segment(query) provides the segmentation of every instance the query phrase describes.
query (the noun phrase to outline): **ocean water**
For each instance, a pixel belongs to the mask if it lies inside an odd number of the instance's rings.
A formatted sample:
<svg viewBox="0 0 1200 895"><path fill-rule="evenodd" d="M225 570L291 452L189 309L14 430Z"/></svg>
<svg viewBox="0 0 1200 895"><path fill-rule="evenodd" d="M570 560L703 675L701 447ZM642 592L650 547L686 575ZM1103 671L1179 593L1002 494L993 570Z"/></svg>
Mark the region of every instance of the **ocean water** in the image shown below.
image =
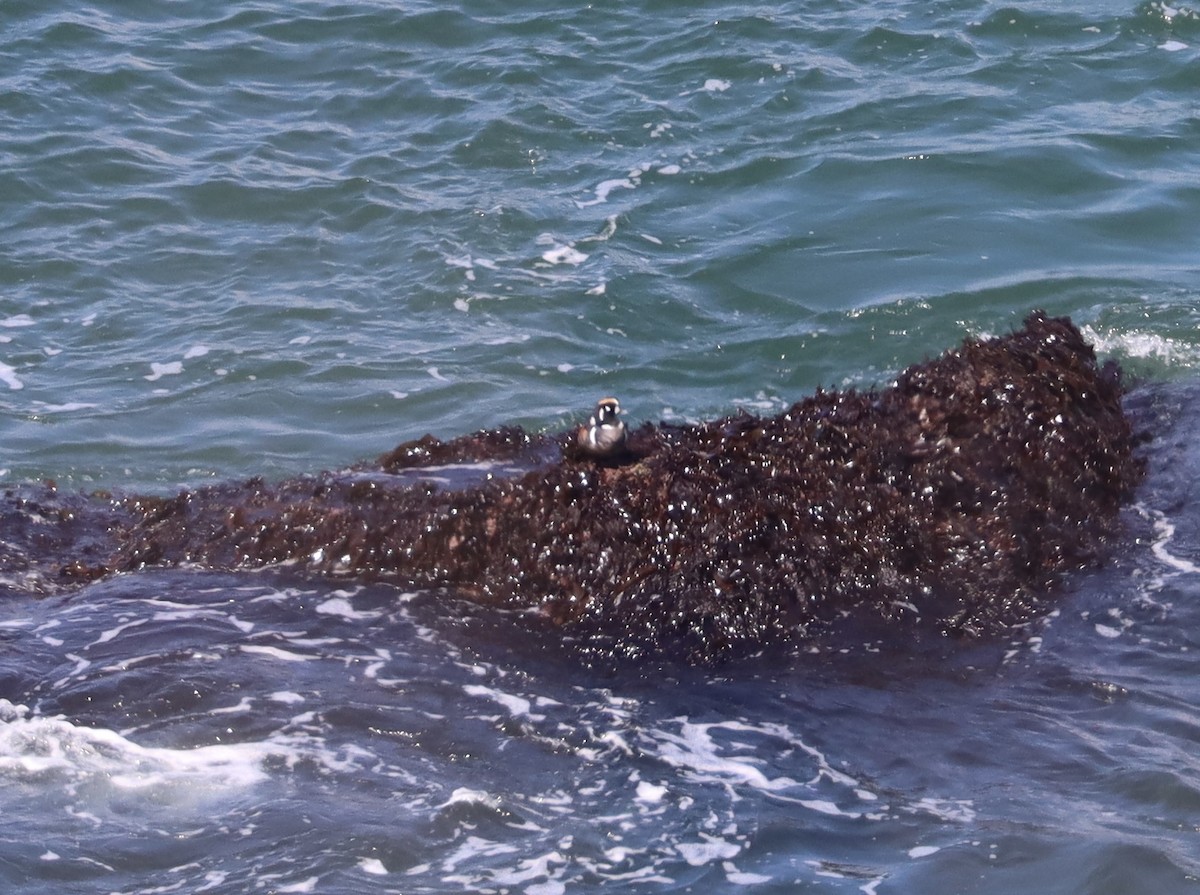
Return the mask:
<svg viewBox="0 0 1200 895"><path fill-rule="evenodd" d="M661 665L597 669L515 620L438 595L258 573L155 572L108 579L68 597L0 604L0 874L4 890L23 893L704 892L1190 892L1200 890L1200 502L1200 310L1200 13L1183 5L1106 0L1072 10L1048 0L736 4L271 3L65 4L5 0L0 18L0 483L170 494L184 484L342 468L428 432L445 437L509 423L555 431L577 422L600 394L616 393L634 421L776 411L818 387L869 387L969 336L1006 332L1034 307L1072 316L1102 355L1124 365L1150 471L1107 565L1069 580L1044 618L998 643L847 643L715 669Z"/></svg>

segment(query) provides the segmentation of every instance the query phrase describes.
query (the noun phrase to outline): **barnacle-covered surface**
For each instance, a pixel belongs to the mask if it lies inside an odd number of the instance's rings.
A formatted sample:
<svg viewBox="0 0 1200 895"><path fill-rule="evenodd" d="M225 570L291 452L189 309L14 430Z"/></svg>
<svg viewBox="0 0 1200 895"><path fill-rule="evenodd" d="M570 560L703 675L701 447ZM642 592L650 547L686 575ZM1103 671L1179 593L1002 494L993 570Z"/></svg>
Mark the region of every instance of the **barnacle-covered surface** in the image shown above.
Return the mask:
<svg viewBox="0 0 1200 895"><path fill-rule="evenodd" d="M948 633L990 632L1026 620L1058 575L1095 562L1117 523L1117 509L1141 476L1115 367L1101 367L1071 321L1033 314L1022 329L1004 338L968 341L940 358L912 367L882 392L818 392L773 418L742 413L700 425L642 427L631 434L628 463L604 466L569 454L569 436L537 436L511 427L443 442L429 437L399 446L371 467L271 484L260 480L188 491L171 498L129 498L108 503L104 511L112 553L98 562L96 544L64 567L71 580L174 563L226 568L286 565L311 572L438 588L480 603L533 612L571 636L613 652L678 654L703 659L818 634L823 625L851 611L888 619L919 618Z"/></svg>

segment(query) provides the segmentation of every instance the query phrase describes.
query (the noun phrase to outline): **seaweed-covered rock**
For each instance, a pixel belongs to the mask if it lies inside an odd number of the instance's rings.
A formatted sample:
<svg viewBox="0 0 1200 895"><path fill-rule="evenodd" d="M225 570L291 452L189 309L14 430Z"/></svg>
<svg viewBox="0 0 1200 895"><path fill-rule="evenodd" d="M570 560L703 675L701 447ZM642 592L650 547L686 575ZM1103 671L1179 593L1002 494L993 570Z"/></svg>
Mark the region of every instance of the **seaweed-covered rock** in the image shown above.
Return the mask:
<svg viewBox="0 0 1200 895"><path fill-rule="evenodd" d="M891 387L877 392L820 392L769 418L740 414L701 425L642 427L629 435L629 463L602 466L567 452L570 436L532 436L512 427L444 442L428 437L389 452L375 468L268 484L259 480L186 492L172 499L126 500L119 509L134 521L119 529L109 571L185 562L224 568L289 564L319 573L445 588L480 603L534 612L578 636L606 639L616 649L710 657L804 635L847 611L919 616L948 632L990 632L1030 617L1041 595L1063 572L1092 563L1117 523L1117 509L1141 476L1115 365L1102 368L1072 322L1036 314L1009 337L973 341L902 373ZM476 464L473 477L435 481L421 471L452 464Z"/></svg>

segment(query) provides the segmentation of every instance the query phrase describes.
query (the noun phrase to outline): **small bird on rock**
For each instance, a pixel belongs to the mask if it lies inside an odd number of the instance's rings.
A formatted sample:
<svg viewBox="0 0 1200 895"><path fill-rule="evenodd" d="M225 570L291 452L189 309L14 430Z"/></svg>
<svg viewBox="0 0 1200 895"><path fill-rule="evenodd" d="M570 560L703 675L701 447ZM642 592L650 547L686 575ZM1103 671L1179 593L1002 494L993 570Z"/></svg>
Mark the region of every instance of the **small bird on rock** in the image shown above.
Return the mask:
<svg viewBox="0 0 1200 895"><path fill-rule="evenodd" d="M586 426L581 426L577 433L577 445L584 454L597 459L609 459L623 455L626 451L627 429L620 417L621 411L618 400L614 397L604 397L599 400L593 415Z"/></svg>

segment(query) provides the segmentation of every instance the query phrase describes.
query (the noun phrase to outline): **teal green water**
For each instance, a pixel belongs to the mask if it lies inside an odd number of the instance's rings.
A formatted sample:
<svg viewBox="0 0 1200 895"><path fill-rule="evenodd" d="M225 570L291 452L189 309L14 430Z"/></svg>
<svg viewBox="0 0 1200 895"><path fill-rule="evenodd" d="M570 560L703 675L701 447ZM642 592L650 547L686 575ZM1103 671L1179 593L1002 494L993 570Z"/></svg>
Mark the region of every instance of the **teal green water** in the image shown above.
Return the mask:
<svg viewBox="0 0 1200 895"><path fill-rule="evenodd" d="M191 570L114 577L65 600L0 604L0 886L18 893L302 892L341 893L795 892L1182 893L1198 890L1200 513L1196 367L1200 364L1200 15L1189 7L1124 0L1069 5L1041 0L799 0L769 4L406 2L63 3L3 0L0 20L0 482L170 492L183 483L341 468L429 431L444 437L511 423L553 431L583 418L599 395L615 393L635 421L774 411L819 387L869 387L971 335L1005 332L1034 307L1074 317L1104 357L1120 360L1136 384L1129 400L1161 437L1146 448L1151 472L1128 518L1140 538L1116 547L1106 570L1075 575L1046 615L1002 644L887 644L725 669L641 668L607 676L578 666L514 620L387 588Z"/></svg>
<svg viewBox="0 0 1200 895"><path fill-rule="evenodd" d="M868 8L816 2L766 6L634 4L566 9L488 4L170 6L61 11L41 4L5 4L0 69L0 354L0 428L10 480L52 476L67 482L162 488L215 476L280 475L351 463L430 430L440 436L513 422L541 429L568 425L601 393L618 392L633 418L696 417L786 404L817 386L884 384L897 369L973 334L1006 330L1033 306L1075 316L1107 353L1148 376L1177 376L1200 360L1196 323L1200 142L1194 106L1200 26L1194 13L1158 4L1105 3L1074 13L1043 4L881 2Z"/></svg>

